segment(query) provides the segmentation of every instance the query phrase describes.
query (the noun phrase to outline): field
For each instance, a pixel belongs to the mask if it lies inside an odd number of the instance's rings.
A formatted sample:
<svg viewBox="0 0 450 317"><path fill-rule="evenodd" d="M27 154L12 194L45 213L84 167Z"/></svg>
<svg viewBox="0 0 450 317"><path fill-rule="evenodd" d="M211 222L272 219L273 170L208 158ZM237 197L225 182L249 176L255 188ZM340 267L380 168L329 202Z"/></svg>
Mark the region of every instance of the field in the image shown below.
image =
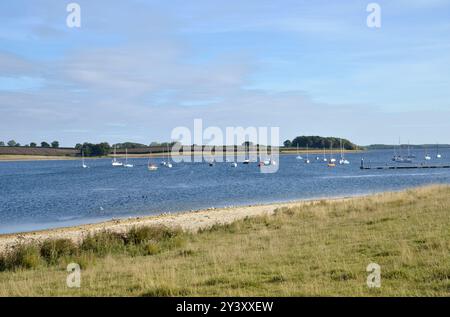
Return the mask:
<svg viewBox="0 0 450 317"><path fill-rule="evenodd" d="M54 156L34 155L0 155L0 161L33 161L54 160L72 160L77 159L79 158L68 156Z"/></svg>
<svg viewBox="0 0 450 317"><path fill-rule="evenodd" d="M323 200L313 204L277 209L274 215L248 218L225 225L218 225L193 233L161 227L134 229L122 236L106 232L88 238L79 246L48 241L46 245L22 246L22 254L5 254L0 261L0 296L96 296L100 295L141 296L392 296L450 296L450 186L433 186L396 193L388 193L345 200L329 201ZM82 267L80 288L67 288L66 283L66 264L77 261ZM381 265L381 288L368 288L366 266L373 262Z"/></svg>
<svg viewBox="0 0 450 317"><path fill-rule="evenodd" d="M46 157L50 156L57 157L74 156L79 152L73 148L58 148L26 147L5 147L1 146L0 149L0 159L7 156L18 157L18 158L23 157L28 157L32 156L39 157Z"/></svg>

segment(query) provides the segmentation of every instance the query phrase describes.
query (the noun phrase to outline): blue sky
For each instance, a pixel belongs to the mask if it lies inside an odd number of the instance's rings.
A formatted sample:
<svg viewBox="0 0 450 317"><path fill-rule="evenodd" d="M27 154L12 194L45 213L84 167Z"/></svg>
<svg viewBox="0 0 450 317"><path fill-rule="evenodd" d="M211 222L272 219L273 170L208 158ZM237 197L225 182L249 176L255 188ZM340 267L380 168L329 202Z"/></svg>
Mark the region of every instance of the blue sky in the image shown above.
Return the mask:
<svg viewBox="0 0 450 317"><path fill-rule="evenodd" d="M60 140L62 145L71 146L79 142L111 142L133 141L147 143L169 139L172 129L178 126L192 127L194 118L202 118L205 126L280 126L281 141L299 135L320 135L345 137L359 144L398 142L398 138L413 143L450 143L450 0L401 0L377 1L382 10L382 25L380 29L368 29L366 7L371 1L232 0L152 1L77 1L81 7L81 29L71 29L66 26L66 1L39 0L35 1L18 0L0 3L0 115L3 119L0 128L0 140L14 139L21 143Z"/></svg>

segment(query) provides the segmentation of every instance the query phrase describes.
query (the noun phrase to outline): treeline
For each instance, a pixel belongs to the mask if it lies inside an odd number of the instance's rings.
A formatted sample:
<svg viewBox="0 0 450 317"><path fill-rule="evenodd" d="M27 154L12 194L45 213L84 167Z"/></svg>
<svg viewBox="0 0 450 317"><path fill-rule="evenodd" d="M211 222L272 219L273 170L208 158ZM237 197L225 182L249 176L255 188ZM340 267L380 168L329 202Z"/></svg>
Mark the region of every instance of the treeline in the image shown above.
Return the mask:
<svg viewBox="0 0 450 317"><path fill-rule="evenodd" d="M109 154L111 150L111 146L106 142L103 142L98 144L86 143L88 142L81 144L76 144L75 149L79 150L81 154L81 152L83 152L85 156L105 156Z"/></svg>
<svg viewBox="0 0 450 317"><path fill-rule="evenodd" d="M38 147L37 143L33 142L32 142L28 144L22 145L14 140L11 140L6 143L4 141L0 141L0 146L2 147L6 146L13 147L29 147L34 148ZM40 147L45 148L59 148L59 143L58 141L54 141L50 143L44 141L40 143Z"/></svg>
<svg viewBox="0 0 450 317"><path fill-rule="evenodd" d="M160 143L152 142L149 146L142 144L138 143L130 142L119 143L111 145L109 143L105 142L100 143L96 144L86 142L82 144L81 143L75 144L75 149L79 151L84 153L85 156L105 156L111 153L114 148L119 150L128 149L145 149L155 146L171 146L175 144L175 142L170 142Z"/></svg>
<svg viewBox="0 0 450 317"><path fill-rule="evenodd" d="M157 146L162 147L166 147L166 146L170 147L180 142L161 142L163 143L157 142L152 142L148 145L143 144L139 143L129 142L123 142L125 143L120 143L114 144L111 146L120 149L135 149L142 148L155 147Z"/></svg>
<svg viewBox="0 0 450 317"><path fill-rule="evenodd" d="M438 144L440 145L434 144L412 144L410 145L406 144L396 145L378 144L374 144L372 145L366 146L365 148L370 150L387 149L396 149L400 148L405 149L422 149L445 148L449 148L450 146L449 144Z"/></svg>
<svg viewBox="0 0 450 317"><path fill-rule="evenodd" d="M347 150L358 150L362 148L353 143L346 139L342 139L334 137L307 136L298 136L292 140L287 140L283 143L285 147L294 147L316 149L329 148L332 146L335 148L339 148L342 143L343 148Z"/></svg>

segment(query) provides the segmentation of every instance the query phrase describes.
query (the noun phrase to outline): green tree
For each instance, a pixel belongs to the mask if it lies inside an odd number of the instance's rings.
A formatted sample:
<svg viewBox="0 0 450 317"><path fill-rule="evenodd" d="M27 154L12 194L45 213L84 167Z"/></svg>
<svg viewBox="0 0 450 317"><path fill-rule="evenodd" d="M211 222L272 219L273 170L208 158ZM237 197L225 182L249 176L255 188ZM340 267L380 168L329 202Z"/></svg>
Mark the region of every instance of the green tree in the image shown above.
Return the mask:
<svg viewBox="0 0 450 317"><path fill-rule="evenodd" d="M146 148L147 146L143 144L131 142L123 142L125 143L120 143L113 145L113 147L117 147L118 149L122 149L129 148L127 149L142 148Z"/></svg>
<svg viewBox="0 0 450 317"><path fill-rule="evenodd" d="M15 140L11 140L7 142L8 146L13 147L17 146L17 144Z"/></svg>
<svg viewBox="0 0 450 317"><path fill-rule="evenodd" d="M78 148L79 150L83 152L85 156L104 156L109 154L111 150L111 148L109 144L105 142L97 144L88 143L85 143Z"/></svg>
<svg viewBox="0 0 450 317"><path fill-rule="evenodd" d="M320 149L324 147L328 149L332 146L335 148L339 148L341 142L344 149L353 150L360 149L360 147L354 144L348 140L334 137L307 136L298 136L291 141L291 147L295 147L306 148L306 147ZM285 140L285 144L288 144L289 140Z"/></svg>
<svg viewBox="0 0 450 317"><path fill-rule="evenodd" d="M30 147L34 148L38 145L34 142L31 142L30 145Z"/></svg>
<svg viewBox="0 0 450 317"><path fill-rule="evenodd" d="M2 141L0 141L0 146L3 147L5 146L5 143Z"/></svg>
<svg viewBox="0 0 450 317"><path fill-rule="evenodd" d="M50 146L51 145L44 141L42 142L41 143L41 147L44 148L49 148Z"/></svg>
<svg viewBox="0 0 450 317"><path fill-rule="evenodd" d="M52 148L59 148L59 142L57 141L53 141L51 144Z"/></svg>
<svg viewBox="0 0 450 317"><path fill-rule="evenodd" d="M292 142L289 140L287 140L283 142L284 147L291 147L292 146Z"/></svg>

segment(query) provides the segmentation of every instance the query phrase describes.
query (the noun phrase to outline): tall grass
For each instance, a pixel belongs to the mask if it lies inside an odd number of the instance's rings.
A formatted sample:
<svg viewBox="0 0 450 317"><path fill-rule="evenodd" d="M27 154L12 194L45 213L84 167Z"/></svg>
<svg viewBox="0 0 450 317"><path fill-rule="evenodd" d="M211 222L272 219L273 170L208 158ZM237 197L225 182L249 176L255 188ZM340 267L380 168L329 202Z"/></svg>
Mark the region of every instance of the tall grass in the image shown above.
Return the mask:
<svg viewBox="0 0 450 317"><path fill-rule="evenodd" d="M102 231L86 236L79 245L67 239L63 239L47 240L41 243L36 243L20 244L0 256L0 271L11 271L21 269L35 269L44 266L52 266L60 264L63 262L71 262L75 259L82 260L84 268L95 262L94 258L104 257L110 255L126 254L135 256L142 255L153 255L170 249L175 246L181 246L187 234L177 228L170 228L163 226L147 226L145 227L133 227L128 232L123 234L109 231Z"/></svg>

